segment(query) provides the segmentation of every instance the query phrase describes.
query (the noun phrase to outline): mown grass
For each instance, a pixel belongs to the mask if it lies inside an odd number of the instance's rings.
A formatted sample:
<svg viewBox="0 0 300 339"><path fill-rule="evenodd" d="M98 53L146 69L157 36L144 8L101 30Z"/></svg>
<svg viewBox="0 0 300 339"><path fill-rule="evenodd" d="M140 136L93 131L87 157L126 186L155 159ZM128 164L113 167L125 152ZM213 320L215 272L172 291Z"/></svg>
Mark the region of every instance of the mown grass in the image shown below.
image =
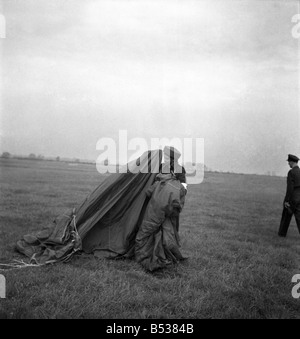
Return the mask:
<svg viewBox="0 0 300 339"><path fill-rule="evenodd" d="M190 258L178 266L152 274L146 273L135 261L123 260L101 260L89 255L76 256L70 263L36 268L27 268L3 272L7 281L7 299L0 299L0 318L140 318L277 318L300 318L300 301L292 298L292 276L300 273L300 255L299 244L300 238L293 219L287 238L283 239L277 236L285 185L285 178L249 175L206 173L204 182L199 185L190 186L184 211L181 216L180 232L182 243L182 252ZM1 197L0 216L0 262L8 262L20 257L14 250L14 244L24 234L37 231L52 222L55 216L78 204L104 177L97 173L96 168L90 165L69 166L64 163L1 159L0 164Z"/></svg>

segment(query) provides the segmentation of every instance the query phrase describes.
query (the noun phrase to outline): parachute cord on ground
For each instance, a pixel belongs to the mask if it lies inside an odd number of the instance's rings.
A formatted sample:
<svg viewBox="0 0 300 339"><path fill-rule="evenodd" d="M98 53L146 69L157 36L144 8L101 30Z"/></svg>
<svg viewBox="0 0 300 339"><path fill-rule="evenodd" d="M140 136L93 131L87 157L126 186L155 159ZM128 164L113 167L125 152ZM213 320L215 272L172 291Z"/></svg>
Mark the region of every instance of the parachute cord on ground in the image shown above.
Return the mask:
<svg viewBox="0 0 300 339"><path fill-rule="evenodd" d="M74 229L77 235L79 235L78 232L76 224L76 216L75 212L76 214L76 210L74 207L73 212L73 219Z"/></svg>
<svg viewBox="0 0 300 339"><path fill-rule="evenodd" d="M40 267L46 265L44 264L40 264L34 263L36 264L26 263L25 261L21 260L17 260L15 259L13 263L8 264L4 264L0 263L0 270L1 271L10 271L12 270L25 268L30 267ZM2 268L1 267L7 267L6 269Z"/></svg>

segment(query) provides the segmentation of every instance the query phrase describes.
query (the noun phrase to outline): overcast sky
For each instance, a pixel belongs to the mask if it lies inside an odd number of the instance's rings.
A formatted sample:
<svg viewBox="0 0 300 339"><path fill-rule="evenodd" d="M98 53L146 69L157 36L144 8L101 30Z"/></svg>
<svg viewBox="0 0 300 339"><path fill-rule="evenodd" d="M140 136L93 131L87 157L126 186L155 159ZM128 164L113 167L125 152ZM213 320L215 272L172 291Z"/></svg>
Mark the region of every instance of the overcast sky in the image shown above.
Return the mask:
<svg viewBox="0 0 300 339"><path fill-rule="evenodd" d="M299 40L292 37L292 17L299 12L299 1L211 0L67 0L2 0L2 12L6 19L6 39L0 39L1 57L1 90L0 151L22 154L36 153L51 156L62 156L97 159L96 143L102 137L118 138L118 130L128 130L128 138L175 137L205 138L205 164L215 169L252 173L271 171L284 175L288 170L286 159L289 152L300 156L299 89Z"/></svg>

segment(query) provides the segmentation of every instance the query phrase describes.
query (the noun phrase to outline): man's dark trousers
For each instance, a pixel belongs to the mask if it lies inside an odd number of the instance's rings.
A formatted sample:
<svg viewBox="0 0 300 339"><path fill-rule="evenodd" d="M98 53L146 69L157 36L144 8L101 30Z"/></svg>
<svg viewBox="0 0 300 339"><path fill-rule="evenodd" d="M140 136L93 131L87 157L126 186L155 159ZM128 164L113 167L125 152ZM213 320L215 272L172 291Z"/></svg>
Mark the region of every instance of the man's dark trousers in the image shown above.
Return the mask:
<svg viewBox="0 0 300 339"><path fill-rule="evenodd" d="M293 192L293 196L292 200L290 204L291 205L291 209L290 211L286 208L283 209L281 221L279 230L278 235L284 237L287 235L287 232L293 215L295 215L297 226L300 234L300 189L298 189Z"/></svg>

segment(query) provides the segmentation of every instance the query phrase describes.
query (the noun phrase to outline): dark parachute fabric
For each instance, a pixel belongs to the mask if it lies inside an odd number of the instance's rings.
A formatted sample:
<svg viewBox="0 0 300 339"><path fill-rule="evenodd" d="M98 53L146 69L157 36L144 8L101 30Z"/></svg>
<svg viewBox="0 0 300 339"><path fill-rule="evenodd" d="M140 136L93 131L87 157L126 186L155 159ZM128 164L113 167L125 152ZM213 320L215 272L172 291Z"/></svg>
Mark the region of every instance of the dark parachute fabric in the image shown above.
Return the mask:
<svg viewBox="0 0 300 339"><path fill-rule="evenodd" d="M129 173L125 174L121 174L118 180L113 185L109 184L101 202L97 197L104 188L100 186L93 196L97 199L88 199L84 204L89 209L93 209L92 205L97 209L103 210L100 217L98 216L86 220L85 214L78 219L80 224L79 233L83 240L83 250L88 253L93 253L98 256L112 257L126 255L128 258L134 254L135 237L143 218L147 204L149 200L146 193L153 183L158 173L162 158L162 151L152 151L145 154L136 161L128 165L129 169Z"/></svg>
<svg viewBox="0 0 300 339"><path fill-rule="evenodd" d="M130 257L134 255L135 238L144 216L149 198L146 193L154 182L162 160L162 150L147 151L139 158L125 165L125 173L118 173L109 175L85 200L81 205L56 218L53 225L33 235L26 235L16 243L16 250L30 258L31 262L38 264L45 264L69 260L76 252L81 251L105 257L114 257L123 256Z"/></svg>

